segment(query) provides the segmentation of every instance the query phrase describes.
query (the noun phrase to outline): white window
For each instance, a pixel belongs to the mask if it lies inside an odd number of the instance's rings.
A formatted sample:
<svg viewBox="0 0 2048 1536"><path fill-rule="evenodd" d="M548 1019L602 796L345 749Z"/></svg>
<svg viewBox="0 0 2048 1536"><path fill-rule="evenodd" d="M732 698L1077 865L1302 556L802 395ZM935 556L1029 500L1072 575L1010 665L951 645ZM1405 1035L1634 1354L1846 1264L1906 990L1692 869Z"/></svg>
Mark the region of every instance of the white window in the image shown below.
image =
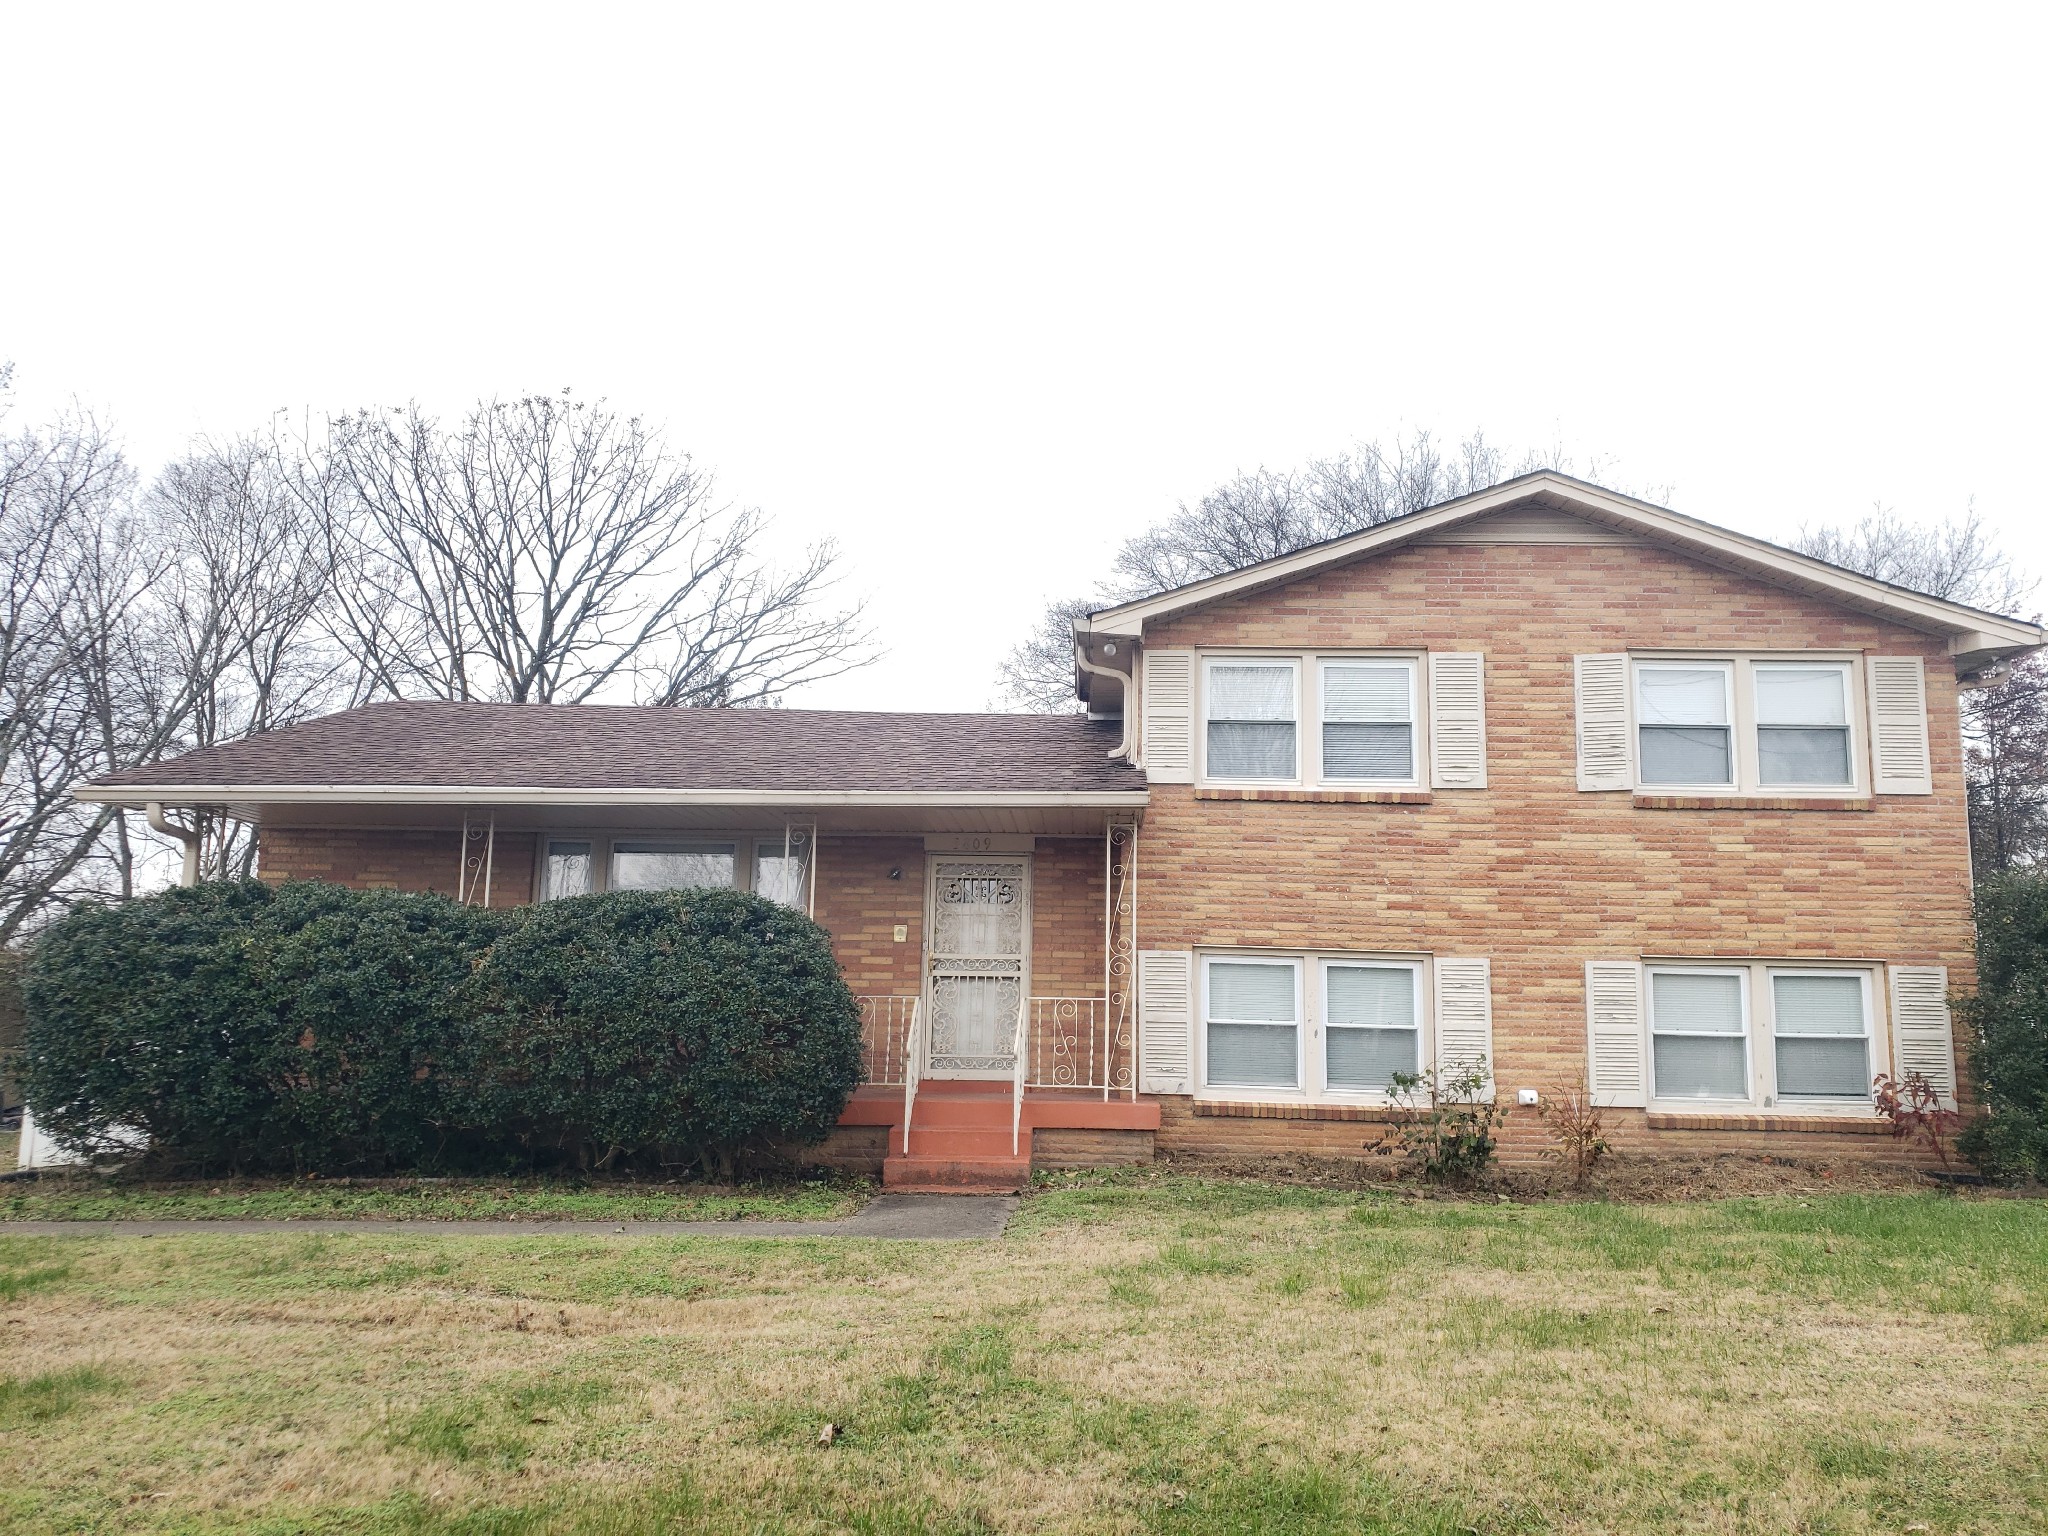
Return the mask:
<svg viewBox="0 0 2048 1536"><path fill-rule="evenodd" d="M1645 968L1644 1002L1650 1046L1650 1102L1673 1110L1687 1104L1712 1109L1768 1110L1786 1105L1792 1113L1868 1112L1877 1065L1887 1058L1873 970L1865 967L1836 967L1757 961L1725 964L1652 963Z"/></svg>
<svg viewBox="0 0 2048 1536"><path fill-rule="evenodd" d="M1293 959L1207 958L1204 965L1205 1082L1212 1087L1300 1089L1301 1083L1301 963Z"/></svg>
<svg viewBox="0 0 2048 1536"><path fill-rule="evenodd" d="M1872 1092L1870 978L1865 972L1773 971L1770 976L1775 1047L1776 1096L1780 1099L1867 1100Z"/></svg>
<svg viewBox="0 0 2048 1536"><path fill-rule="evenodd" d="M1205 761L1208 778L1234 781L1296 782L1300 775L1297 713L1299 668L1294 661L1246 660L1209 660L1204 671L1205 729Z"/></svg>
<svg viewBox="0 0 2048 1536"><path fill-rule="evenodd" d="M1849 715L1849 668L1844 664L1758 663L1753 668L1757 730L1758 780L1762 787L1849 787L1854 783Z"/></svg>
<svg viewBox="0 0 2048 1536"><path fill-rule="evenodd" d="M783 839L765 840L756 842L753 875L753 888L756 894L801 910L808 906L806 843L787 844Z"/></svg>
<svg viewBox="0 0 2048 1536"><path fill-rule="evenodd" d="M1665 1099L1720 1099L1748 1101L1752 1095L1748 1042L1747 971L1740 969L1654 967L1649 972L1648 1003L1654 1097Z"/></svg>
<svg viewBox="0 0 2048 1536"><path fill-rule="evenodd" d="M1646 786L1729 787L1735 784L1734 735L1732 716L1732 665L1724 663L1643 662L1636 669L1639 780Z"/></svg>
<svg viewBox="0 0 2048 1536"><path fill-rule="evenodd" d="M542 899L547 900L589 893L591 887L592 863L592 844L588 841L558 840L550 839L546 845L542 884Z"/></svg>
<svg viewBox="0 0 2048 1536"><path fill-rule="evenodd" d="M1418 668L1412 659L1366 660L1325 660L1319 667L1321 779L1326 782L1417 783L1415 718Z"/></svg>
<svg viewBox="0 0 2048 1536"><path fill-rule="evenodd" d="M1643 657L1632 662L1635 780L1640 789L1731 794L1818 795L1855 793L1868 778L1859 762L1858 675L1856 662L1840 659Z"/></svg>
<svg viewBox="0 0 2048 1536"><path fill-rule="evenodd" d="M737 847L731 843L660 840L618 840L613 843L608 885L610 889L664 890L734 886Z"/></svg>
<svg viewBox="0 0 2048 1536"><path fill-rule="evenodd" d="M1389 1090L1396 1074L1419 1075L1422 1063L1422 1031L1420 965L1410 962L1376 962L1328 960L1321 967L1325 1087L1333 1093L1383 1093Z"/></svg>

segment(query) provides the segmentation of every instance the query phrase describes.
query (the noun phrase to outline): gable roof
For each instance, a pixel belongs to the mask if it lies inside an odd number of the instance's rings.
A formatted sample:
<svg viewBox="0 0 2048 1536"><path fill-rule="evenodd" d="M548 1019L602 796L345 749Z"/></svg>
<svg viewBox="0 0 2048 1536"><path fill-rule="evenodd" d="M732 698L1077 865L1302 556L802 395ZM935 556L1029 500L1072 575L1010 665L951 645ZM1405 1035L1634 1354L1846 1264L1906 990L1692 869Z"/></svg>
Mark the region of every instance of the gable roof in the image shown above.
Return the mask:
<svg viewBox="0 0 2048 1536"><path fill-rule="evenodd" d="M2042 626L1915 592L1552 470L1540 470L1483 490L1252 565L1098 611L1075 623L1077 634L1142 636L1146 622L1239 594L1289 582L1329 567L1376 556L1512 506L1534 503L1663 544L1710 564L1885 618L1946 639L1960 671L1975 670L1990 662L2044 644Z"/></svg>
<svg viewBox="0 0 2048 1536"><path fill-rule="evenodd" d="M1072 715L947 714L400 701L369 705L97 778L77 791L82 798L121 804L330 800L507 801L531 798L761 803L793 796L807 803L880 803L932 799L991 804L1118 803L1119 796L1145 797L1143 774L1110 758L1119 730Z"/></svg>

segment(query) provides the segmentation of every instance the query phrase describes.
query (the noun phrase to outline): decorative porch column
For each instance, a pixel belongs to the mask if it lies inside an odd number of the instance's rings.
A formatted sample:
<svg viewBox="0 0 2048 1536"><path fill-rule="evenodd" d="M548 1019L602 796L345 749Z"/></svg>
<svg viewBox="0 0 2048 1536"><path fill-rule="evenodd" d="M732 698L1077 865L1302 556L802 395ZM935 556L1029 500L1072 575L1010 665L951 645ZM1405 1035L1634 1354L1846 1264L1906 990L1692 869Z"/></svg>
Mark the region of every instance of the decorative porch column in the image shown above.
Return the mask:
<svg viewBox="0 0 2048 1536"><path fill-rule="evenodd" d="M1137 870L1138 826L1134 823L1110 823L1105 833L1105 1004L1108 1039L1104 1098L1114 1091L1136 1095L1135 1029L1133 986L1137 920Z"/></svg>

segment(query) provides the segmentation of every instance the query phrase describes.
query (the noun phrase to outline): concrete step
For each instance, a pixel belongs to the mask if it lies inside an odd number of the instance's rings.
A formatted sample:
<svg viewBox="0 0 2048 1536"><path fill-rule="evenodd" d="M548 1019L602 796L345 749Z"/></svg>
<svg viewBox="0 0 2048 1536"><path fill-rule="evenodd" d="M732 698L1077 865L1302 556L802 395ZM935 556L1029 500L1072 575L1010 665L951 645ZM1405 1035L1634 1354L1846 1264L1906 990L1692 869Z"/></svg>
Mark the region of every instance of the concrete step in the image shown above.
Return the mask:
<svg viewBox="0 0 2048 1536"><path fill-rule="evenodd" d="M966 1193L1011 1193L1025 1188L1031 1175L1029 1157L925 1157L891 1155L884 1161L884 1187L892 1191L907 1192Z"/></svg>
<svg viewBox="0 0 2048 1536"><path fill-rule="evenodd" d="M1005 1125L999 1129L983 1127L963 1128L927 1127L914 1125L909 1136L908 1156L964 1157L1007 1157L1028 1154L1030 1138L1027 1133L1019 1137L1014 1149L1010 1127Z"/></svg>

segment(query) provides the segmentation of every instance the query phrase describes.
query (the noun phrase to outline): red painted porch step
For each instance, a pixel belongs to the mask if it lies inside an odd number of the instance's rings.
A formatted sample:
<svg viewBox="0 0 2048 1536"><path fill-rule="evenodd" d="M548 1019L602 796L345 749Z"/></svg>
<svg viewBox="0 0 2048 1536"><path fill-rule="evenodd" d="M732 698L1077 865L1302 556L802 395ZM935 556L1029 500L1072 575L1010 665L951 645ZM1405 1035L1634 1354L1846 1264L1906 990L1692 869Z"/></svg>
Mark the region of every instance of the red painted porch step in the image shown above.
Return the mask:
<svg viewBox="0 0 2048 1536"><path fill-rule="evenodd" d="M981 1085L944 1083L921 1089L916 1100L906 1153L898 1132L884 1161L884 1186L893 1190L970 1193L1006 1193L1022 1189L1029 1181L1031 1158L1028 1136L1013 1147L1013 1100L1010 1092L994 1092Z"/></svg>

